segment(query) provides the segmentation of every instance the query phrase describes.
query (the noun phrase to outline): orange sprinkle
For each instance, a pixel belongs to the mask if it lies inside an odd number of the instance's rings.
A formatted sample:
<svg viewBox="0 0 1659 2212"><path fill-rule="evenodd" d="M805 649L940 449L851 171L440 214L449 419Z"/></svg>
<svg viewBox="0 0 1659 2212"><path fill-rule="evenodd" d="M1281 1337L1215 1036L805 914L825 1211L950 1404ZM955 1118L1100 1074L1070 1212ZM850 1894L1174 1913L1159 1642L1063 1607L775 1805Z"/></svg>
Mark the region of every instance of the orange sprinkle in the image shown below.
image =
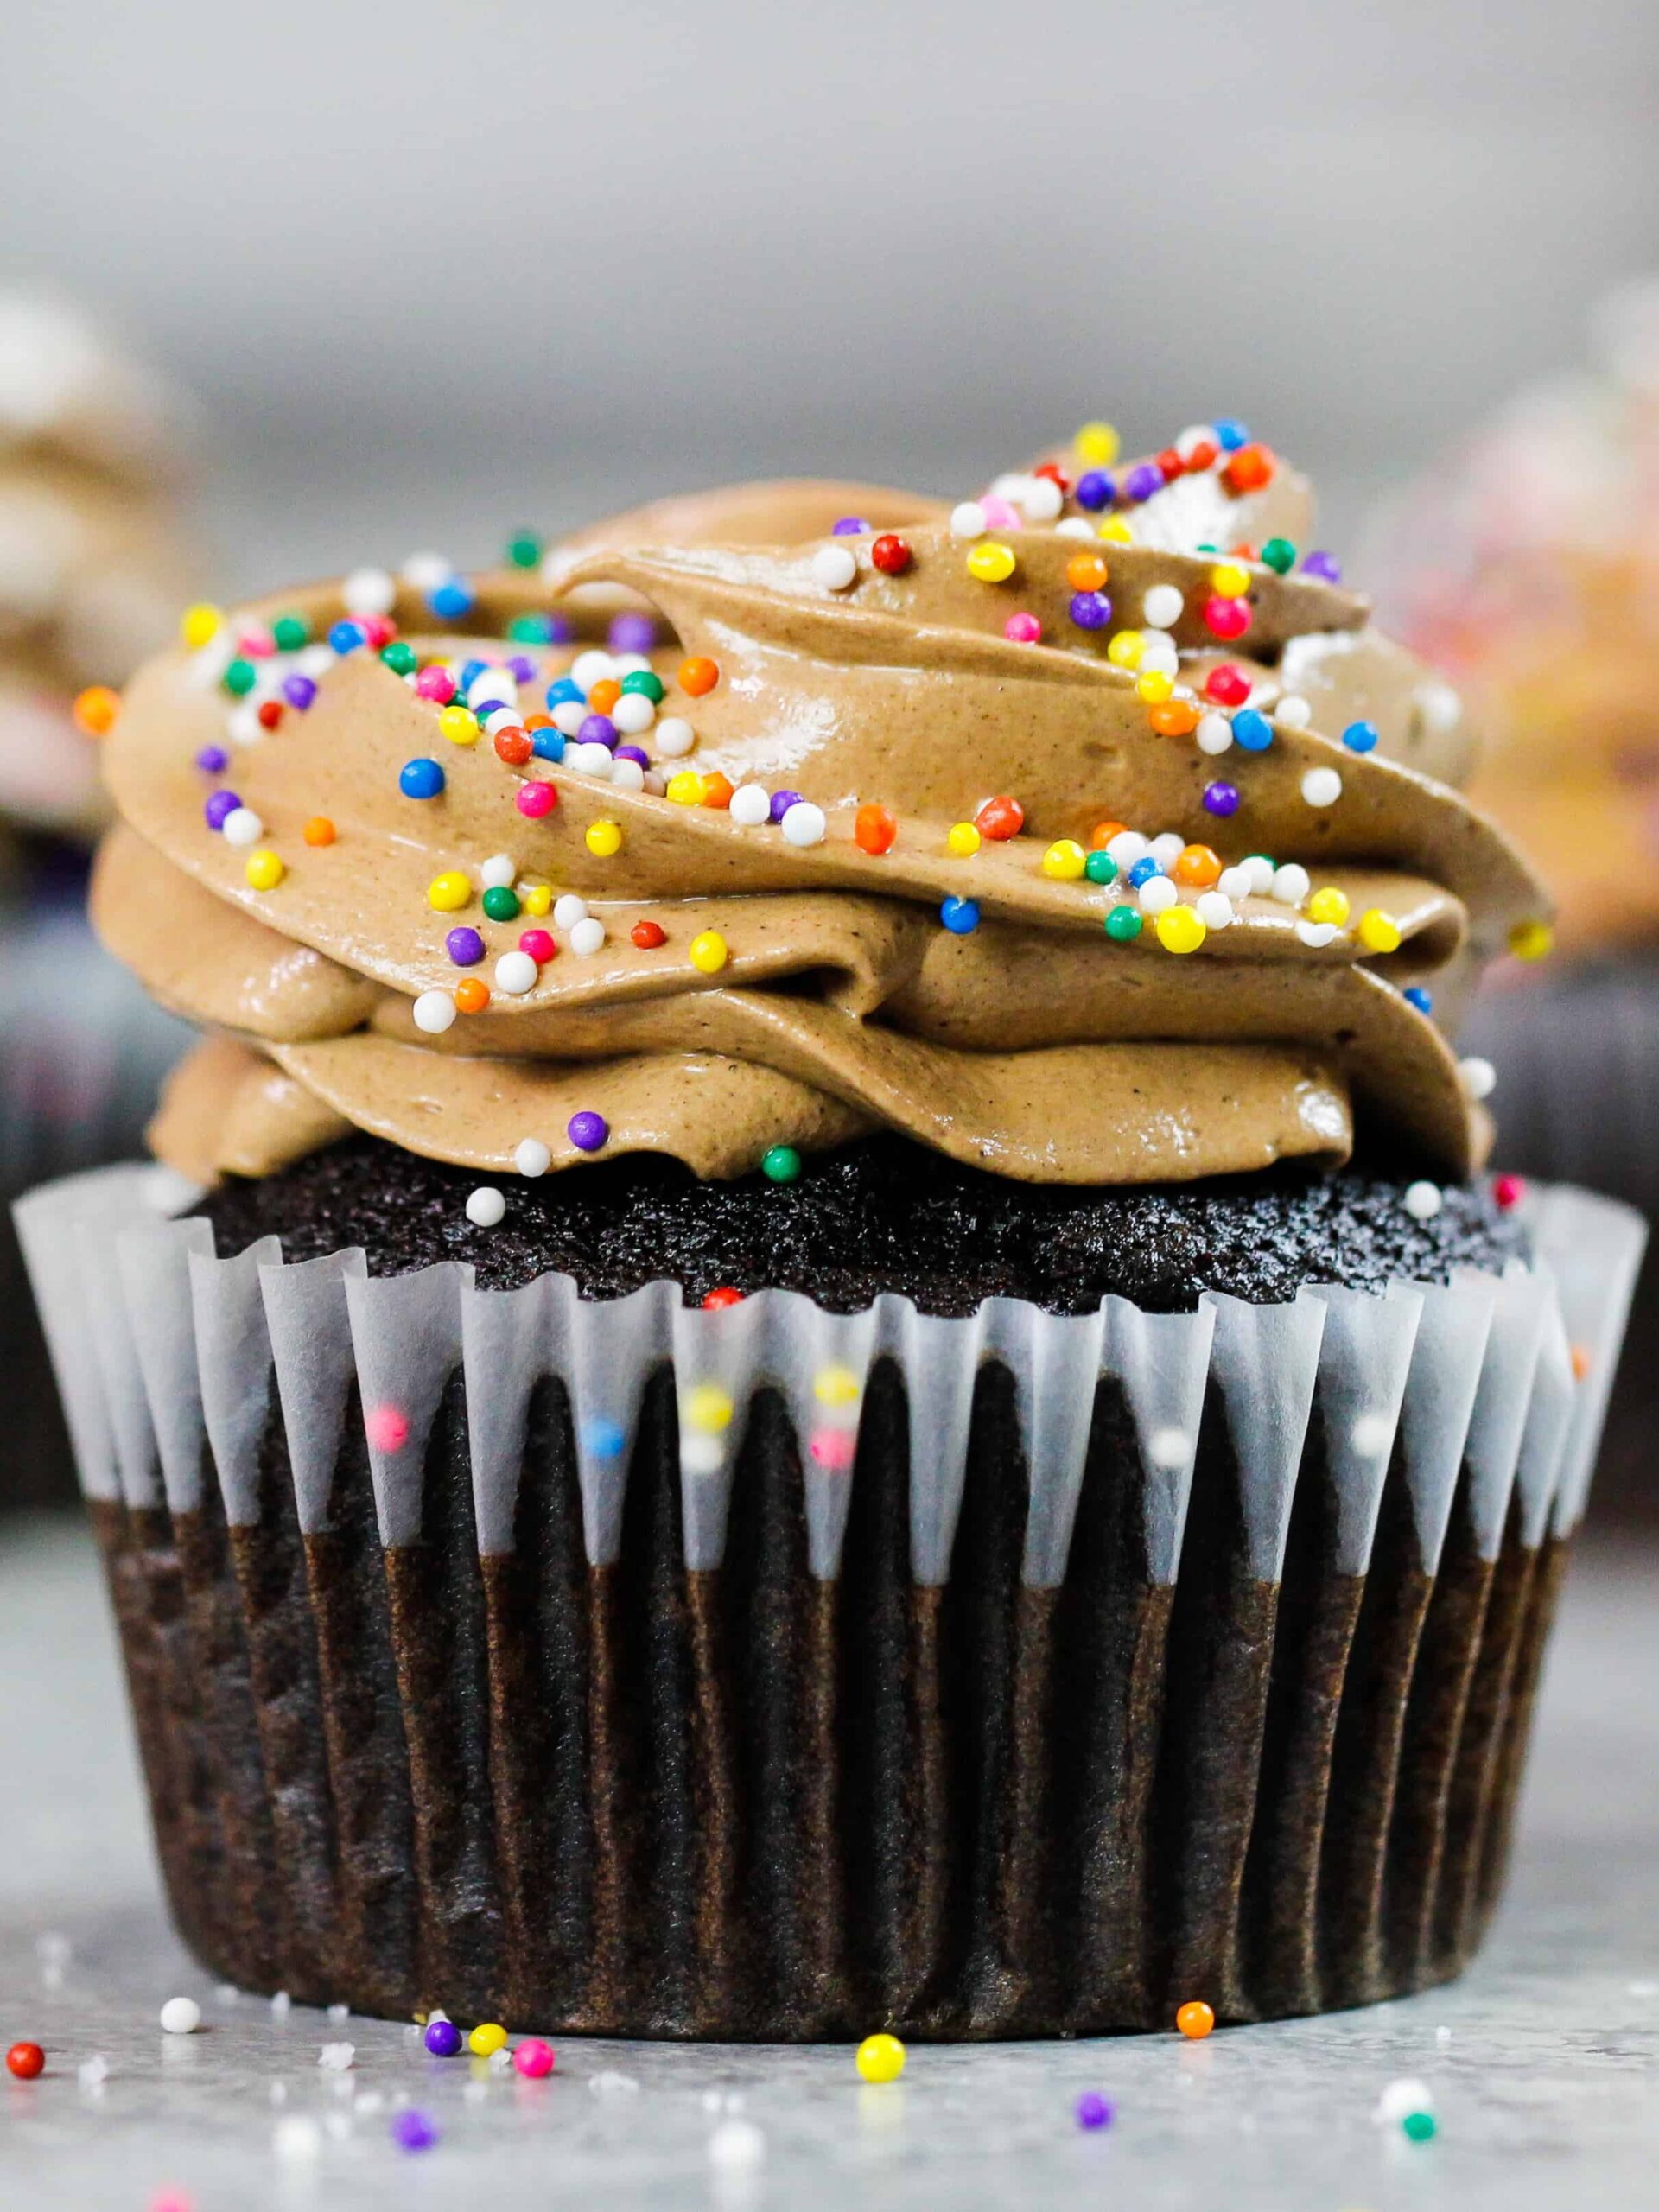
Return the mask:
<svg viewBox="0 0 1659 2212"><path fill-rule="evenodd" d="M1149 708L1148 719L1152 728L1159 734L1173 737L1189 735L1196 728L1199 717L1199 709L1192 702L1171 699Z"/></svg>
<svg viewBox="0 0 1659 2212"><path fill-rule="evenodd" d="M607 678L598 681L590 688L588 696L588 706L592 712L607 715L623 695L620 681Z"/></svg>
<svg viewBox="0 0 1659 2212"><path fill-rule="evenodd" d="M1066 581L1075 592L1088 593L1099 591L1109 580L1108 563L1100 556L1091 551L1077 553L1067 561L1065 570Z"/></svg>
<svg viewBox="0 0 1659 2212"><path fill-rule="evenodd" d="M302 833L304 841L308 846L320 847L330 845L336 840L336 828L333 820L322 815L308 818L304 825Z"/></svg>
<svg viewBox="0 0 1659 2212"><path fill-rule="evenodd" d="M1571 1348L1571 1363L1574 1378L1580 1381L1585 1379L1591 1370L1593 1362L1589 1348L1582 1344L1573 1344Z"/></svg>
<svg viewBox="0 0 1659 2212"><path fill-rule="evenodd" d="M986 801L976 812L974 820L982 836L995 841L1007 841L1018 836L1024 824L1024 809L1017 799L1009 795L999 795Z"/></svg>
<svg viewBox="0 0 1659 2212"><path fill-rule="evenodd" d="M677 678L680 688L691 696L702 696L713 690L719 681L720 671L714 659L701 656L692 656L681 663Z"/></svg>
<svg viewBox="0 0 1659 2212"><path fill-rule="evenodd" d="M700 804L705 807L728 810L734 787L722 772L714 771L705 775Z"/></svg>
<svg viewBox="0 0 1659 2212"><path fill-rule="evenodd" d="M544 712L536 712L525 717L523 726L527 732L534 732L552 727L552 715Z"/></svg>
<svg viewBox="0 0 1659 2212"><path fill-rule="evenodd" d="M1181 2034L1191 2039L1201 2039L1209 2035L1215 2026L1215 2013L1209 2004L1200 1999L1193 1999L1182 2004L1176 2012L1176 2024Z"/></svg>
<svg viewBox="0 0 1659 2212"><path fill-rule="evenodd" d="M1089 847L1090 850L1099 850L1108 847L1113 838L1125 832L1127 825L1113 819L1103 819L1095 824L1090 834Z"/></svg>
<svg viewBox="0 0 1659 2212"><path fill-rule="evenodd" d="M860 805L855 819L855 839L861 850L877 856L888 851L896 839L898 823L893 814L884 806L872 803Z"/></svg>
<svg viewBox="0 0 1659 2212"><path fill-rule="evenodd" d="M1205 845L1194 843L1185 846L1175 861L1173 872L1175 879L1183 884L1200 888L1208 888L1217 883L1223 863L1213 849Z"/></svg>
<svg viewBox="0 0 1659 2212"><path fill-rule="evenodd" d="M79 728L87 735L97 738L106 734L115 721L120 705L119 695L108 686L94 685L82 690L73 702L73 717Z"/></svg>
<svg viewBox="0 0 1659 2212"><path fill-rule="evenodd" d="M1246 444L1234 453L1221 473L1229 489L1237 494L1262 488L1272 480L1276 467L1276 460L1270 448L1260 443Z"/></svg>
<svg viewBox="0 0 1659 2212"><path fill-rule="evenodd" d="M458 1011L463 1014L476 1014L483 1012L489 1006L491 995L488 987L477 978L468 977L456 984L453 995Z"/></svg>

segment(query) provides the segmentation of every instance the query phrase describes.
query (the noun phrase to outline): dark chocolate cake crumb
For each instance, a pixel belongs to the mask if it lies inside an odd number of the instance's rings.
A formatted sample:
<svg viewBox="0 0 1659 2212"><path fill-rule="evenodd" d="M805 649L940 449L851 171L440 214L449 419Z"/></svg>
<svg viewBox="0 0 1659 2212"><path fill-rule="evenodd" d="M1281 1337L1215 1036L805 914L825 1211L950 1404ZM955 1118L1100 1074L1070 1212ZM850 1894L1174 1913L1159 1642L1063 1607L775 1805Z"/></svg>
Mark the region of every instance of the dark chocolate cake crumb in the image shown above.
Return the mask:
<svg viewBox="0 0 1659 2212"><path fill-rule="evenodd" d="M639 1154L535 1179L477 1174L359 1135L263 1180L229 1180L194 1209L212 1222L221 1255L275 1233L291 1262L360 1244L373 1274L397 1275L447 1259L473 1263L480 1288L511 1289L554 1268L574 1275L587 1296L613 1298L662 1278L680 1281L693 1303L716 1287L799 1289L835 1312L859 1311L881 1292L900 1292L930 1314L965 1315L992 1294L1020 1297L1061 1314L1091 1311L1103 1295L1118 1293L1152 1312L1191 1311L1206 1288L1262 1304L1291 1299L1304 1282L1380 1289L1392 1278L1444 1281L1460 1266L1496 1271L1528 1251L1524 1230L1480 1185L1446 1185L1440 1211L1425 1222L1406 1210L1403 1183L1355 1167L1332 1176L1298 1166L1185 1185L1086 1189L1010 1182L895 1137L879 1136L806 1161L798 1181L778 1184L760 1175L703 1184L673 1160ZM467 1219L465 1200L482 1182L504 1192L506 1217L487 1230Z"/></svg>

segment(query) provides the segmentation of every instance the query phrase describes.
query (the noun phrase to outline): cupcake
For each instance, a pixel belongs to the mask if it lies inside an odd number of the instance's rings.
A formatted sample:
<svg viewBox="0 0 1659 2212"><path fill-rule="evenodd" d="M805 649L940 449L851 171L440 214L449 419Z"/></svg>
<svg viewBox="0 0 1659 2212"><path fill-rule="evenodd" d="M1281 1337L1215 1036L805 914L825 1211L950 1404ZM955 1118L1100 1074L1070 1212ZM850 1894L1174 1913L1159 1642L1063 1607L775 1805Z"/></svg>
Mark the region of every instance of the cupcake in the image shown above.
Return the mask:
<svg viewBox="0 0 1659 2212"><path fill-rule="evenodd" d="M1541 929L1544 898L1522 859L1446 780L1462 757L1443 685L1382 639L1308 534L1306 485L1240 425L1217 423L1122 469L1104 427L957 504L816 485L750 487L653 510L476 577L427 560L269 601L134 681L105 750L119 822L100 853L93 906L105 942L206 1038L170 1084L150 1134L158 1162L49 1186L19 1213L123 1637L163 1870L181 1930L216 1973L314 2000L592 2033L734 2038L1047 2036L1166 2025L1187 2001L1238 2021L1382 1998L1456 1973L1498 1893L1543 1637L1588 1478L1641 1229L1616 1205L1485 1179L1484 1070L1459 1064L1443 1025L1484 958Z"/></svg>

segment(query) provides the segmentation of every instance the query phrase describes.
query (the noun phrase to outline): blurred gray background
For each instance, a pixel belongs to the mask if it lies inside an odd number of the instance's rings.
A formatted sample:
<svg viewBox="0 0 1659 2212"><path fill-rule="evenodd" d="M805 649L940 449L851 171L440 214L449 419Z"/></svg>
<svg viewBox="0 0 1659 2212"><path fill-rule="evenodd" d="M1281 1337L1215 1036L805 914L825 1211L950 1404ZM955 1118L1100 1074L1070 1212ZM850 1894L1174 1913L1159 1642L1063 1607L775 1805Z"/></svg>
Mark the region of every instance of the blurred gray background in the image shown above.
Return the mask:
<svg viewBox="0 0 1659 2212"><path fill-rule="evenodd" d="M1659 11L1650 0L1512 0L1512 3L1116 7L1086 0L922 9L850 0L833 8L560 4L294 0L279 9L10 0L0 149L0 276L46 280L95 302L199 396L213 436L208 509L233 589L434 543L460 561L485 559L518 523L550 526L660 490L766 470L838 471L964 490L1085 416L1108 415L1141 449L1216 411L1240 414L1325 480L1328 540L1344 543L1370 491L1523 380L1580 357L1587 307L1609 282L1654 262L1659 179Z"/></svg>

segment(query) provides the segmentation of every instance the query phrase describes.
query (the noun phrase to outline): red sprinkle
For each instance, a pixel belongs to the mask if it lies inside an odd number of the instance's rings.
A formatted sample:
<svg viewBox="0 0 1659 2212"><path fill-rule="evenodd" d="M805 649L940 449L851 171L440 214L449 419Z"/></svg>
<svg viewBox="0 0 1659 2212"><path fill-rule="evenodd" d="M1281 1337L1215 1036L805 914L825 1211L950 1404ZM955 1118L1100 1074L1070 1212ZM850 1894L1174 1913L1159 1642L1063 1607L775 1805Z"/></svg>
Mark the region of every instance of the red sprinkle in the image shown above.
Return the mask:
<svg viewBox="0 0 1659 2212"><path fill-rule="evenodd" d="M257 710L257 718L263 728L268 731L273 731L280 725L283 712L283 703L277 700L267 699L260 703Z"/></svg>
<svg viewBox="0 0 1659 2212"><path fill-rule="evenodd" d="M506 727L499 731L493 741L496 754L504 762L512 766L521 766L531 757L533 750L532 741L525 729L517 727Z"/></svg>
<svg viewBox="0 0 1659 2212"><path fill-rule="evenodd" d="M995 841L1008 840L1019 836L1025 821L1023 807L1016 798L1007 795L999 795L986 801L975 815L975 823L983 837Z"/></svg>
<svg viewBox="0 0 1659 2212"><path fill-rule="evenodd" d="M12 2044L6 2053L6 2064L9 2071L16 2078L26 2080L35 2078L42 2072L45 2063L45 2052L36 2043L23 2041Z"/></svg>
<svg viewBox="0 0 1659 2212"><path fill-rule="evenodd" d="M647 919L643 919L634 925L630 932L631 941L640 950L656 950L666 943L666 932L659 924Z"/></svg>
<svg viewBox="0 0 1659 2212"><path fill-rule="evenodd" d="M724 1310L742 1302L744 1294L731 1287L721 1287L710 1291L701 1301L703 1310Z"/></svg>
<svg viewBox="0 0 1659 2212"><path fill-rule="evenodd" d="M1173 448L1161 450L1154 457L1154 463L1167 483L1175 480L1185 471L1186 464L1179 451Z"/></svg>
<svg viewBox="0 0 1659 2212"><path fill-rule="evenodd" d="M1185 466L1189 473L1201 473L1211 467L1218 457L1219 449L1213 442L1201 441L1192 448L1186 457Z"/></svg>
<svg viewBox="0 0 1659 2212"><path fill-rule="evenodd" d="M1230 707L1241 706L1248 699L1251 687L1249 677L1233 664L1220 663L1210 671L1205 683L1205 690L1207 696L1221 705Z"/></svg>
<svg viewBox="0 0 1659 2212"><path fill-rule="evenodd" d="M884 574L895 575L903 573L911 565L912 556L908 544L897 535L887 533L876 537L871 547L871 559L875 568Z"/></svg>
<svg viewBox="0 0 1659 2212"><path fill-rule="evenodd" d="M1242 636L1249 626L1252 611L1247 598L1226 598L1216 594L1206 601L1203 611L1205 624L1212 635L1230 642Z"/></svg>
<svg viewBox="0 0 1659 2212"><path fill-rule="evenodd" d="M1502 1173L1494 1177L1491 1185L1491 1194L1496 1204L1502 1209L1507 1211L1517 1205L1525 1194L1526 1185L1523 1177L1511 1173Z"/></svg>
<svg viewBox="0 0 1659 2212"><path fill-rule="evenodd" d="M1033 472L1035 476L1046 479L1055 483L1063 493L1069 493L1071 487L1070 481L1057 461L1050 461L1039 465Z"/></svg>

